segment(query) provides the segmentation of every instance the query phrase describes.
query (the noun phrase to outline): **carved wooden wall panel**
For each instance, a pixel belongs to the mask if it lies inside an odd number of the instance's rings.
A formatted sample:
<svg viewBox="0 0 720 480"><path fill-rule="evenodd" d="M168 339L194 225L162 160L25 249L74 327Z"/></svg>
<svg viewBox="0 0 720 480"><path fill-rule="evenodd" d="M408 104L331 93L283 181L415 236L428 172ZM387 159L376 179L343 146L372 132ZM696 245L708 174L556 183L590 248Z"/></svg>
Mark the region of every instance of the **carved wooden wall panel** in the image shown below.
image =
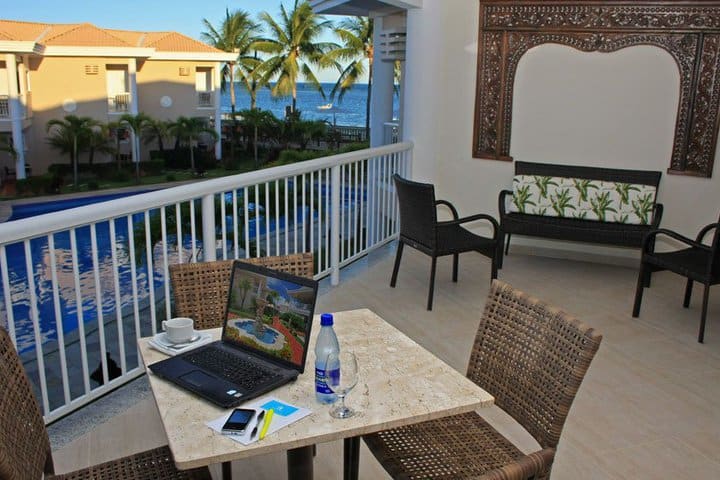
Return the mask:
<svg viewBox="0 0 720 480"><path fill-rule="evenodd" d="M651 45L664 49L674 58L680 73L679 101L669 173L711 177L720 116L720 2L643 1L630 4L613 1L481 1L477 84L474 133L473 156L486 159L509 160L514 80L520 58L531 48L548 43L565 45L587 52L611 52L635 45Z"/></svg>

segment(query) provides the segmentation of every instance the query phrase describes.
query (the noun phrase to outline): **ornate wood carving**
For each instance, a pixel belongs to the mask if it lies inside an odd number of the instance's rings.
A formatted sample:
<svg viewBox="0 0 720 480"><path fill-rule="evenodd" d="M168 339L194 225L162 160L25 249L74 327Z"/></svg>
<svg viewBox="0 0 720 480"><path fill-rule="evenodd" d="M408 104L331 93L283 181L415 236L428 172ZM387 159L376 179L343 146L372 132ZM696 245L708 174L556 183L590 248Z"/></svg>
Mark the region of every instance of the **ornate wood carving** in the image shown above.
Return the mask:
<svg viewBox="0 0 720 480"><path fill-rule="evenodd" d="M509 155L512 118L512 104L515 75L520 58L531 48L547 43L563 44L586 52L612 52L629 46L650 45L664 49L674 58L680 73L680 90L673 148L668 173L711 177L720 116L720 2L648 1L625 3L613 1L481 1L478 65L473 157L512 161Z"/></svg>

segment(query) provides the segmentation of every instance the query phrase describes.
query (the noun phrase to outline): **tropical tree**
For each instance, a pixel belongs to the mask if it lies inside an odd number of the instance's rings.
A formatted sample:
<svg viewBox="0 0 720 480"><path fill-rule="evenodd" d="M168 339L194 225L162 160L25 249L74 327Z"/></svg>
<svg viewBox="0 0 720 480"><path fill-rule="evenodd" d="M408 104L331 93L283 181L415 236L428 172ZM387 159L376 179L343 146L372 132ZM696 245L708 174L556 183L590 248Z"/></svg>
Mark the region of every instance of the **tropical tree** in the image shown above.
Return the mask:
<svg viewBox="0 0 720 480"><path fill-rule="evenodd" d="M111 137L109 124L99 124L97 128L93 129L88 139L88 161L89 165L93 165L95 153L100 153L111 154L115 152L115 148L110 143Z"/></svg>
<svg viewBox="0 0 720 480"><path fill-rule="evenodd" d="M242 124L253 132L252 142L255 168L259 168L258 147L258 137L260 132L277 123L277 119L271 112L258 109L251 109L239 112L239 114L242 118Z"/></svg>
<svg viewBox="0 0 720 480"><path fill-rule="evenodd" d="M114 142L114 148L113 148L117 166L118 172L122 168L120 143L123 138L126 126L119 121L108 122L109 135Z"/></svg>
<svg viewBox="0 0 720 480"><path fill-rule="evenodd" d="M62 120L58 119L51 119L46 126L46 132L49 134L48 141L51 146L63 153L69 154L71 159L71 164L73 168L73 185L76 190L78 187L78 157L80 152L87 148L94 126L99 125L98 121L90 117L80 117L73 115L67 115Z"/></svg>
<svg viewBox="0 0 720 480"><path fill-rule="evenodd" d="M260 73L260 68L263 62L258 57L257 49L252 56L239 59L237 71L238 80L245 88L249 94L250 98L250 109L253 110L257 108L257 95L260 90L268 85L269 77L263 77Z"/></svg>
<svg viewBox="0 0 720 480"><path fill-rule="evenodd" d="M175 122L170 125L170 132L176 136L179 142L189 145L191 169L195 172L194 148L202 135L206 134L212 137L214 142L218 140L218 135L213 128L210 127L204 117L188 117L180 116Z"/></svg>
<svg viewBox="0 0 720 480"><path fill-rule="evenodd" d="M126 126L130 129L131 133L132 155L132 159L135 165L136 180L139 184L140 180L140 158L141 154L140 145L143 133L151 121L151 118L142 112L135 115L131 114L125 114L121 116L120 123Z"/></svg>
<svg viewBox="0 0 720 480"><path fill-rule="evenodd" d="M353 87L364 74L368 72L368 78L366 108L366 136L369 137L370 108L371 102L373 61L374 52L373 39L373 21L366 17L351 17L343 20L334 30L342 42L342 46L329 52L327 56L338 61L349 61L346 67L342 70L338 79L330 94L330 98L334 101L335 95L341 101L346 92ZM364 65L367 61L367 69Z"/></svg>
<svg viewBox="0 0 720 480"><path fill-rule="evenodd" d="M236 105L235 86L236 65L240 64L249 67L254 62L257 67L257 59L254 55L254 47L258 39L259 24L252 21L249 12L238 10L232 13L226 8L226 15L220 26L216 28L206 19L202 20L207 31L201 33L201 37L209 44L220 50L237 54L237 59L227 63L223 66L221 88L224 92L229 84L232 117L235 118ZM236 142L236 128L233 127L231 147L231 159L234 159L234 149ZM244 82L246 74L245 69L238 69L238 73Z"/></svg>
<svg viewBox="0 0 720 480"><path fill-rule="evenodd" d="M158 149L163 158L165 149L164 139L168 138L171 121L151 118L146 124L143 132L143 136L146 145L154 141L157 142Z"/></svg>
<svg viewBox="0 0 720 480"><path fill-rule="evenodd" d="M274 96L292 96L292 112L296 111L298 79L303 79L311 84L325 97L321 84L311 67L327 68L332 67L341 68L326 53L339 47L333 42L319 42L318 40L325 30L331 28L331 22L315 14L307 1L295 0L292 9L289 13L281 3L279 24L267 11L260 14L260 19L266 26L271 38L257 42L257 49L272 55L258 67L263 82L269 83L270 79L277 77L271 91Z"/></svg>
<svg viewBox="0 0 720 480"><path fill-rule="evenodd" d="M17 158L18 154L13 144L11 135L6 135L4 136L0 136L0 151L3 151L9 153L15 163Z"/></svg>

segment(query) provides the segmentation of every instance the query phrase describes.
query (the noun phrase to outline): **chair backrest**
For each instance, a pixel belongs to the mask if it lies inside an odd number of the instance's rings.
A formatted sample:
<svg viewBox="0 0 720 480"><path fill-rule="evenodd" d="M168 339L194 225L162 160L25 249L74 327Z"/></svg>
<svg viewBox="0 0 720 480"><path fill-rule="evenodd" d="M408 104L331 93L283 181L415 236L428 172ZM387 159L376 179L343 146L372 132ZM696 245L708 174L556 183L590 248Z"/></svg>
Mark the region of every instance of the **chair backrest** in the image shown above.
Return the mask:
<svg viewBox="0 0 720 480"><path fill-rule="evenodd" d="M711 244L712 252L712 259L711 272L709 272L712 277L720 277L720 217L714 229L713 236Z"/></svg>
<svg viewBox="0 0 720 480"><path fill-rule="evenodd" d="M216 261L170 265L169 269L175 305L175 315L193 318L197 329L217 328L223 325L227 304L228 293L233 260ZM312 253L300 253L283 256L275 256L241 259L245 262L281 271L303 277L312 278L314 274L314 262Z"/></svg>
<svg viewBox="0 0 720 480"><path fill-rule="evenodd" d="M428 248L435 248L436 234L437 214L435 202L434 185L410 181L394 173L393 177L398 197L400 216L400 235L408 240L416 242Z"/></svg>
<svg viewBox="0 0 720 480"><path fill-rule="evenodd" d="M51 449L43 418L27 376L8 333L4 328L0 327L0 479L41 479L44 473L53 473Z"/></svg>
<svg viewBox="0 0 720 480"><path fill-rule="evenodd" d="M509 414L529 432L543 448L556 447L569 409L603 337L570 315L540 300L516 290L506 283L495 280L491 287L476 337L468 368L468 377L495 397L495 404Z"/></svg>

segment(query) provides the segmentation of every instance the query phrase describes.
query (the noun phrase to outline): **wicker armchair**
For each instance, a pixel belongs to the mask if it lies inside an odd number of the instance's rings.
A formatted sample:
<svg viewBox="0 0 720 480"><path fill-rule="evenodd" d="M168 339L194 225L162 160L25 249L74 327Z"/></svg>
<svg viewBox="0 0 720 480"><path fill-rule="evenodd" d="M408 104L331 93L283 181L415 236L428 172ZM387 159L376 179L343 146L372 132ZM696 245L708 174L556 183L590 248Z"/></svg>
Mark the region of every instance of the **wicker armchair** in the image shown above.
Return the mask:
<svg viewBox="0 0 720 480"><path fill-rule="evenodd" d="M708 304L710 285L720 284L720 218L718 222L707 225L701 229L694 241L675 232L665 229L658 229L651 232L644 239L640 270L632 316L638 317L642 301L643 289L648 285L645 279L649 273L664 270L668 270L687 278L685 294L683 306L688 309L691 298L693 284L694 280L704 285L704 291L699 331L698 336L698 342L703 343ZM687 248L671 252L655 252L654 247L657 235L664 235L685 244ZM714 232L711 244L707 245L702 243L709 232Z"/></svg>
<svg viewBox="0 0 720 480"><path fill-rule="evenodd" d="M602 339L596 332L568 314L496 280L492 285L477 333L467 372L468 377L495 397L495 403L524 427L540 443L541 449L528 455L524 454L475 412L458 415L384 431L364 437L365 442L378 460L394 479L436 478L441 479L527 480L548 478L563 425L578 389Z"/></svg>
<svg viewBox="0 0 720 480"><path fill-rule="evenodd" d="M398 196L400 213L400 234L390 286L395 287L404 246L406 244L432 257L430 283L427 304L427 309L432 310L434 286L437 257L449 255L453 255L453 282L457 282L459 253L476 251L491 259L491 279L497 278L497 259L502 255L501 246L498 242L498 223L491 215L480 214L459 218L456 208L448 201L435 199L434 189L433 185L409 181L394 173L394 179ZM493 230L492 238L487 238L472 233L460 225L477 220L485 220L491 223ZM444 205L450 209L454 220L437 222L437 205Z"/></svg>
<svg viewBox="0 0 720 480"><path fill-rule="evenodd" d="M220 327L224 322L230 278L233 260L217 261L171 265L169 269L175 304L175 315L193 318L197 329L204 329ZM312 253L301 253L282 256L276 256L242 259L242 261L293 274L301 277L312 278L314 274L314 262Z"/></svg>
<svg viewBox="0 0 720 480"><path fill-rule="evenodd" d="M29 380L8 334L4 329L0 327L0 411L0 478L9 480L32 479L52 479L132 479L136 480L145 479L211 479L209 472L206 468L183 471L177 471L170 451L166 446L66 474L53 475L54 471L50 442L41 412L33 394Z"/></svg>

